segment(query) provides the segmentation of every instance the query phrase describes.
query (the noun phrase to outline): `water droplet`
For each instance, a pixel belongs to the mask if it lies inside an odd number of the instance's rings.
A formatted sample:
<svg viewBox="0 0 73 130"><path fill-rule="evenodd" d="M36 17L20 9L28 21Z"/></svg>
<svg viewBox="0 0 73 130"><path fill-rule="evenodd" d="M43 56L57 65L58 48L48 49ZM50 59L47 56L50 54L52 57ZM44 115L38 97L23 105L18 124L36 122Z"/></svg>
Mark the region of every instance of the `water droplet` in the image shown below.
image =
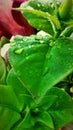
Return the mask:
<svg viewBox="0 0 73 130"><path fill-rule="evenodd" d="M23 48L19 48L15 50L16 55L17 54L21 54L23 52Z"/></svg>
<svg viewBox="0 0 73 130"><path fill-rule="evenodd" d="M18 44L18 47L19 49L22 48L21 44Z"/></svg>
<svg viewBox="0 0 73 130"><path fill-rule="evenodd" d="M71 87L70 90L71 93L73 93L73 87Z"/></svg>
<svg viewBox="0 0 73 130"><path fill-rule="evenodd" d="M61 88L61 90L65 91L65 88Z"/></svg>
<svg viewBox="0 0 73 130"><path fill-rule="evenodd" d="M27 39L25 36L23 39L24 42L28 40Z"/></svg>
<svg viewBox="0 0 73 130"><path fill-rule="evenodd" d="M23 41L20 41L20 44L23 44Z"/></svg>
<svg viewBox="0 0 73 130"><path fill-rule="evenodd" d="M37 6L40 7L40 4L38 2Z"/></svg>
<svg viewBox="0 0 73 130"><path fill-rule="evenodd" d="M42 40L40 40L40 43L44 43L44 41Z"/></svg>
<svg viewBox="0 0 73 130"><path fill-rule="evenodd" d="M30 59L28 58L30 57L25 57L26 60Z"/></svg>
<svg viewBox="0 0 73 130"><path fill-rule="evenodd" d="M29 45L28 48L29 48L33 47Z"/></svg>
<svg viewBox="0 0 73 130"><path fill-rule="evenodd" d="M30 48L34 47L34 45L29 45L28 48Z"/></svg>
<svg viewBox="0 0 73 130"><path fill-rule="evenodd" d="M67 49L71 51L72 49L73 48L69 48Z"/></svg>
<svg viewBox="0 0 73 130"><path fill-rule="evenodd" d="M42 36L40 35L38 35L34 38L37 40L41 40L42 38Z"/></svg>
<svg viewBox="0 0 73 130"><path fill-rule="evenodd" d="M48 12L45 13L48 14Z"/></svg>

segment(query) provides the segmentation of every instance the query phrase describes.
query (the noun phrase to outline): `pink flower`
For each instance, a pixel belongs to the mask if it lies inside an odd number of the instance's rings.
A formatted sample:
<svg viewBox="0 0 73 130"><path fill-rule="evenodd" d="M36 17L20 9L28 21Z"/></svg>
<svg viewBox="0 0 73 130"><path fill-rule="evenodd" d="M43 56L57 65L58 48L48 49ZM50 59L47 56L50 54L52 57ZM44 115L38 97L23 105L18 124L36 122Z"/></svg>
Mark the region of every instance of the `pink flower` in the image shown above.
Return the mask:
<svg viewBox="0 0 73 130"><path fill-rule="evenodd" d="M9 38L13 35L17 35L18 34L23 35L27 36L25 35L30 35L34 33L35 32L34 28L30 26L26 19L22 16L20 12L16 11L12 11L12 7L19 7L22 2L26 2L28 0L0 0L0 38L3 36L7 36L5 37Z"/></svg>

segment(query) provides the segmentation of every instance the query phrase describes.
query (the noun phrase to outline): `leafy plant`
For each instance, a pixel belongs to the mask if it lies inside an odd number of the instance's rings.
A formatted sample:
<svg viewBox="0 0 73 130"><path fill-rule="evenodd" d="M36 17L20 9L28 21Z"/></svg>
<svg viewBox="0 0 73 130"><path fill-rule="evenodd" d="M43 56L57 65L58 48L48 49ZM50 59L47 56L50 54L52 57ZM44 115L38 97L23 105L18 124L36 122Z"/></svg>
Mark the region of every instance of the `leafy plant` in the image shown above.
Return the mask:
<svg viewBox="0 0 73 130"><path fill-rule="evenodd" d="M14 9L22 12L23 16L25 16L30 24L38 30L42 30L48 33L47 34L46 36L39 35L23 36L18 35L14 37L12 41L10 41L10 48L8 51L8 57L10 68L8 69L4 60L1 58L0 62L3 64L0 69L0 129L5 130L57 130L62 127L71 122L73 122L73 88L72 90L73 84L73 39L72 35L73 31L73 20L72 13L73 7L71 3L69 6L70 6L70 10L69 11L68 7L69 1L62 1L64 2L64 6L61 11L62 2L56 1L51 1L52 3L48 0L45 2L42 0L29 0L29 1L25 3L20 7L21 8ZM65 18L67 18L67 13L68 14L68 19ZM62 18L62 14L64 14L63 16Z"/></svg>

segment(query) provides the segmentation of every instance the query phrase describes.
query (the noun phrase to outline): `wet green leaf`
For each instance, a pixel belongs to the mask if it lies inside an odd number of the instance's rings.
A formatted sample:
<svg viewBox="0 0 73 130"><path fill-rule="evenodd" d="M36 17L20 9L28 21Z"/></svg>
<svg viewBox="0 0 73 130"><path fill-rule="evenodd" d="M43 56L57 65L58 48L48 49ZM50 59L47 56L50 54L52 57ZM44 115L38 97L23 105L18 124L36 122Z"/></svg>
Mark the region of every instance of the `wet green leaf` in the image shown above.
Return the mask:
<svg viewBox="0 0 73 130"><path fill-rule="evenodd" d="M60 128L66 125L67 124L68 124L73 121L73 102L71 98L65 91L55 87L54 87L50 89L47 94L49 95L52 94L58 97L57 98L57 99L48 110L48 111L52 117L54 122L55 128Z"/></svg>
<svg viewBox="0 0 73 130"><path fill-rule="evenodd" d="M41 96L46 93L49 88L59 82L72 72L73 72L73 57L72 59L73 55L73 40L72 40L68 38L60 38L56 40L55 43L50 52L49 54L49 50L46 55L45 66L43 75L39 86L40 86L38 91L38 95Z"/></svg>
<svg viewBox="0 0 73 130"><path fill-rule="evenodd" d="M23 37L22 37L20 41L18 42L15 41L16 44L13 47L12 45L9 51L9 60L11 64L13 67L15 73L20 82L21 82L22 86L24 86L24 88L26 88L28 92L33 96L31 97L35 98L36 94L36 91L39 86L37 85L39 84L43 69L45 57L45 53L46 54L49 47L49 40L50 40L48 36L47 39L46 39L42 37L40 38L42 39L38 39L38 35L37 37L34 36L33 38L32 36L29 38L27 38L26 42ZM23 49L24 47L24 50L20 55L15 53L15 50L21 46ZM43 41L43 43L40 42ZM21 42L22 40L22 44ZM24 60L21 60L22 59Z"/></svg>

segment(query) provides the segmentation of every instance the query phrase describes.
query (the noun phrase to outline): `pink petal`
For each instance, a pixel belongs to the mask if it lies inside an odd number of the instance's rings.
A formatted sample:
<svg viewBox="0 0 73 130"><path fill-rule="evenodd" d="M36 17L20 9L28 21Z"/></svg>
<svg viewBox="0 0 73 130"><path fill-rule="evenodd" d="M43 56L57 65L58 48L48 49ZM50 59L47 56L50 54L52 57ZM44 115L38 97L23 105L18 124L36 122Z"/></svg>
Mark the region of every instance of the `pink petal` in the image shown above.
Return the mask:
<svg viewBox="0 0 73 130"><path fill-rule="evenodd" d="M20 2L20 3L28 1L29 0L13 0L13 2Z"/></svg>
<svg viewBox="0 0 73 130"><path fill-rule="evenodd" d="M19 31L21 28L14 20L11 13L11 8L12 4L11 0L8 0L8 2L4 0L0 0L0 23L6 30L10 32L10 33L15 35L16 33L17 28Z"/></svg>
<svg viewBox="0 0 73 130"><path fill-rule="evenodd" d="M30 25L29 24L27 20L23 17L20 11L16 11L12 10L13 17L18 24L25 27L25 29L27 33L27 35L30 35L34 33L35 32L34 28ZM15 7L19 7L21 3L21 1L25 1L24 2L29 0L12 0L14 1L13 4L14 9Z"/></svg>
<svg viewBox="0 0 73 130"><path fill-rule="evenodd" d="M29 30L26 32L25 26L20 26L22 25L18 23L20 22L17 23L14 18L12 14L12 10L11 12L12 8L12 4L13 4L12 0L8 0L7 1L5 0L0 0L0 31L1 29L0 34L2 34L2 31L6 31L5 34L6 32L9 33L11 35L18 35L16 34L25 35L29 35L34 32L34 28L33 30L31 26L28 27L31 27L27 29L32 29L32 32L31 30L29 34ZM21 15L20 12L18 12L19 16L17 17L19 17L18 21L24 21L24 22L28 24L26 25L29 25L25 19L23 18L21 18L23 17L19 15ZM13 0L14 1L21 1L19 0ZM20 0L22 1L24 0ZM23 19L25 20L22 20Z"/></svg>

